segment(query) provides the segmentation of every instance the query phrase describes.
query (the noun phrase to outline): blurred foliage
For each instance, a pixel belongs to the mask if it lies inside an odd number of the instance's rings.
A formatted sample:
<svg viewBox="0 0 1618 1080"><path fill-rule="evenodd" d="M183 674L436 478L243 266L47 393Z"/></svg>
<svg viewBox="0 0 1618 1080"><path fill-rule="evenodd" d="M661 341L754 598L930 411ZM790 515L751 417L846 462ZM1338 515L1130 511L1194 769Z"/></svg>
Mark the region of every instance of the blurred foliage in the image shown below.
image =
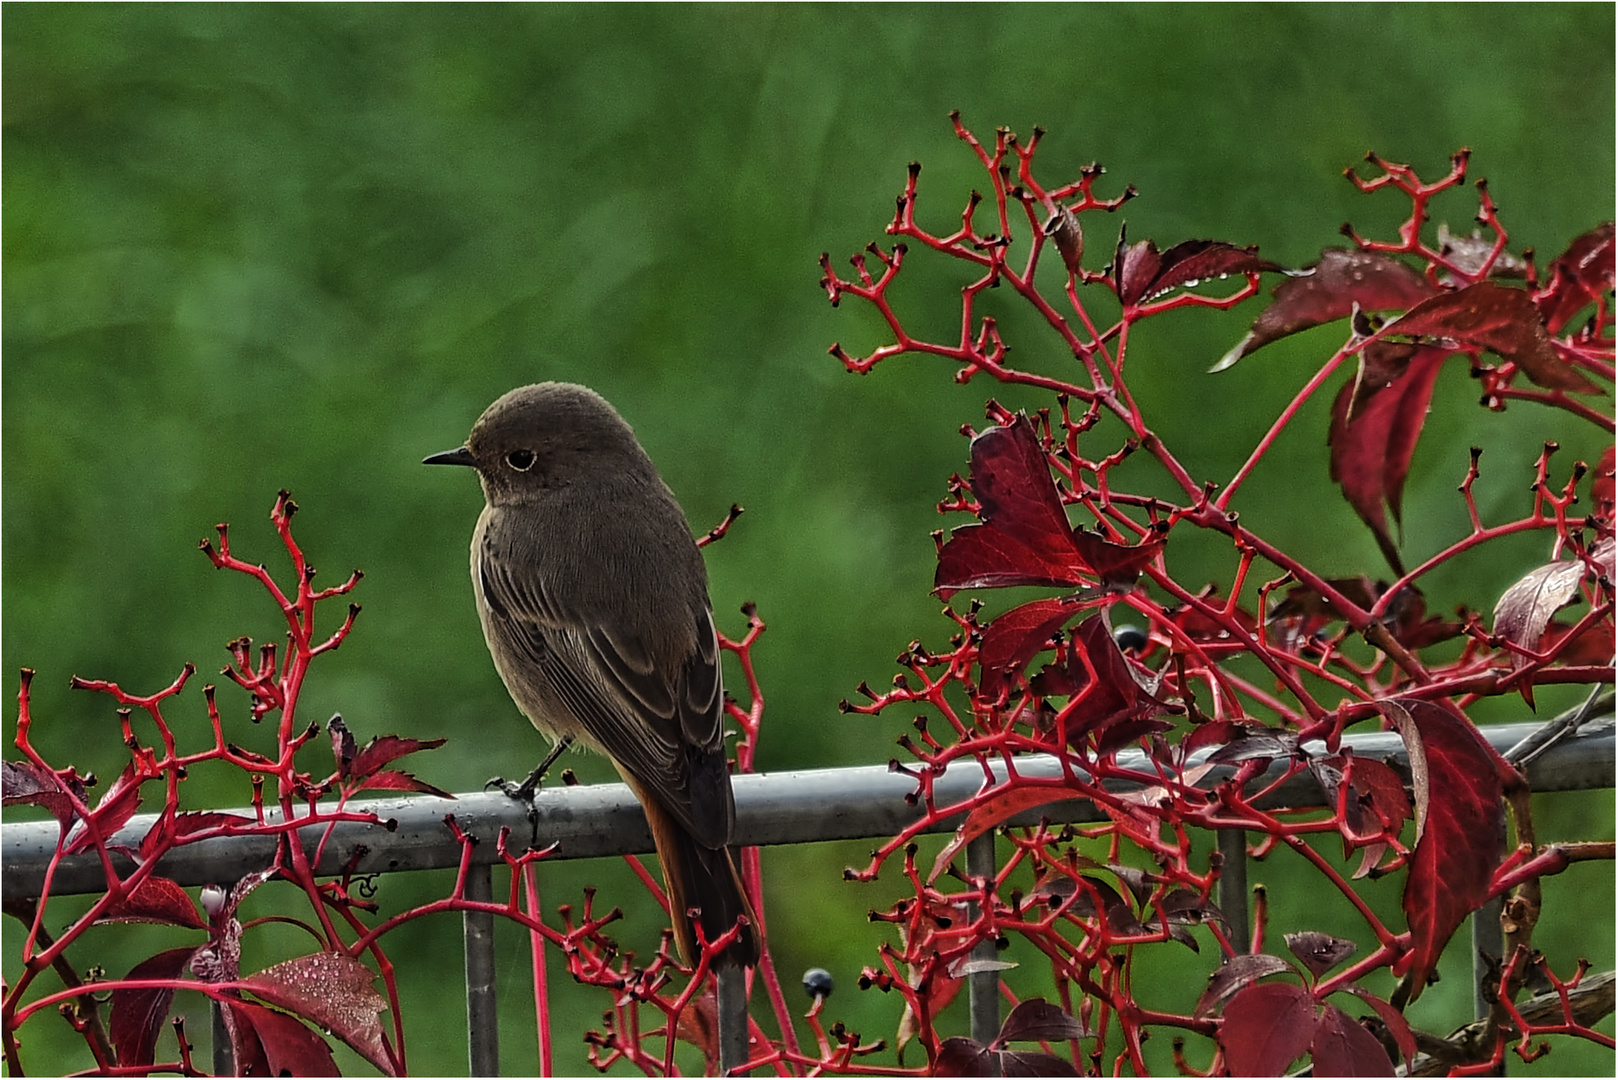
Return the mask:
<svg viewBox="0 0 1618 1080"><path fill-rule="evenodd" d="M192 545L225 519L244 558L277 553L266 518L278 487L300 499L299 539L332 581L363 567L358 630L310 679L306 718L342 711L355 732L452 737L421 774L455 791L525 770L542 750L495 678L473 615L464 550L481 499L470 477L419 468L424 454L458 445L484 405L511 386L555 377L594 385L633 423L699 532L739 501L748 513L708 555L722 626L740 633L739 604L753 599L771 626L755 653L770 705L758 762L767 770L886 760L896 728L834 711L862 678L881 685L908 639L947 634L931 585L936 504L989 395L1015 407L1047 404L910 360L855 380L824 352L834 339L862 349L882 339L870 311L831 310L816 287L819 252L841 259L881 235L909 160L923 160L922 217L944 223L963 206L977 166L948 130L951 107L976 129L1045 127L1041 175L1056 184L1096 159L1143 194L1124 211L1133 238L1219 237L1298 265L1339 240L1339 222L1386 231L1405 206L1356 194L1338 175L1370 149L1437 175L1453 149L1469 144L1513 235L1546 259L1613 211L1614 15L1611 6L457 6L202 5L7 5L4 10L3 670L37 667L35 741L53 760L110 775L122 754L108 702L65 689L74 673L149 693L194 659L206 673L238 634L278 640L277 616L242 578L214 573ZM1208 479L1226 479L1338 333L1300 334L1216 378L1202 374L1257 314L1253 302L1227 315L1183 313L1143 325L1132 338L1131 386L1170 443ZM1424 558L1466 527L1455 489L1471 442L1486 446L1483 513L1516 512L1543 437L1593 461L1601 437L1530 407L1485 415L1460 370L1445 373L1407 491L1406 556ZM841 991L827 1009L869 1037L891 1036L899 1003L853 989L859 965L875 959L863 912L888 901L837 880L847 852L798 848L765 855L774 944L785 978L812 964L832 969ZM1377 572L1377 548L1326 479L1324 394L1289 432L1246 489L1245 520L1330 573ZM1530 537L1481 561L1459 560L1426 583L1431 608L1482 607L1544 554ZM406 974L412 1002L455 1031L458 924L444 919L399 934L400 948L443 953L441 971ZM1551 909L1539 940L1561 970L1579 950L1610 966L1612 930ZM507 1068L525 1072L533 1039L522 964L503 971ZM919 269L904 292L920 326L950 327L960 280ZM557 866L546 902L576 901L581 883L632 896L621 865ZM571 1033L597 1020L600 1001L569 1001L557 1012L559 1069L585 1068ZM1563 800L1578 838L1613 835L1609 793ZM1306 928L1306 877L1268 876L1281 930ZM424 1072L464 1071L464 1046L418 1035L411 1063ZM1175 569L1183 581L1229 574L1229 552L1187 544ZM1612 1057L1576 1050L1551 1067L1611 1072ZM237 805L248 794L197 778L192 796ZM1020 364L1063 363L1044 338L1026 337ZM390 904L445 883L385 883ZM1463 228L1473 208L1465 195L1438 208ZM1610 872L1582 895L1611 910ZM643 951L656 941L649 920L624 932ZM603 763L576 758L584 779L610 778Z"/></svg>

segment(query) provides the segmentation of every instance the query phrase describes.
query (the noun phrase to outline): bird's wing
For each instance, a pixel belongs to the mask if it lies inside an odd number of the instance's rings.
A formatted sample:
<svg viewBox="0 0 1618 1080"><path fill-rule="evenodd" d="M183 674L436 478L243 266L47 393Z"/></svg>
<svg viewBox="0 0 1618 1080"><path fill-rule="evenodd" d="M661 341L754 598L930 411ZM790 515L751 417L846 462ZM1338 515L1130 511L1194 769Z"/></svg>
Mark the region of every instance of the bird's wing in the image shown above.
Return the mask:
<svg viewBox="0 0 1618 1080"><path fill-rule="evenodd" d="M723 742L723 697L716 632L706 606L694 611L696 649L672 673L660 667L643 637L607 620L564 610L542 585L519 582L500 559L485 557L479 567L483 594L495 617L495 625L515 653L529 661L551 692L610 757L629 773L708 848L729 843L734 811Z"/></svg>

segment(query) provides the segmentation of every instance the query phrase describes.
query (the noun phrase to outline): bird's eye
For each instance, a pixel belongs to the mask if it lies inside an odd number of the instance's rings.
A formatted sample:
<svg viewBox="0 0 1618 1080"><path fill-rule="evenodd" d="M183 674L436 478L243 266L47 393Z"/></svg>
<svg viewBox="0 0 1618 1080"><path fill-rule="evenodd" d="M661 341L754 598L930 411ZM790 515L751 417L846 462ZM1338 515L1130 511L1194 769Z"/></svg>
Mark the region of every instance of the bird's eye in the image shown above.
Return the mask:
<svg viewBox="0 0 1618 1080"><path fill-rule="evenodd" d="M532 467L535 461L535 454L529 449L517 449L508 453L505 460L510 467L517 471L527 471Z"/></svg>

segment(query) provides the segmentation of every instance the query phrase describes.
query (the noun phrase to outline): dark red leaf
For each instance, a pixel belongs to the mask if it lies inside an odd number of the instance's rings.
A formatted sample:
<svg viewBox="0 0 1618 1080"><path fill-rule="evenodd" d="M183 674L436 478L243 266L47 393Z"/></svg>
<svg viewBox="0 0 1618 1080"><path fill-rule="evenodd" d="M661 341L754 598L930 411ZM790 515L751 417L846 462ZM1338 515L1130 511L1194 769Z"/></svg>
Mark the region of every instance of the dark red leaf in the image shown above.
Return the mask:
<svg viewBox="0 0 1618 1080"><path fill-rule="evenodd" d="M934 589L945 600L961 589L1004 587L1024 585L1059 587L1087 584L1084 574L1087 570L1075 553L1067 558L1055 558L1022 542L990 525L966 525L953 530L949 540L940 551Z"/></svg>
<svg viewBox="0 0 1618 1080"><path fill-rule="evenodd" d="M1377 760L1353 756L1345 759L1344 777L1347 787L1339 804L1343 817L1346 855L1352 847L1365 842L1363 838L1397 836L1404 821L1412 817L1412 807L1401 778L1391 767Z"/></svg>
<svg viewBox="0 0 1618 1080"><path fill-rule="evenodd" d="M1272 301L1254 323L1250 332L1214 366L1213 371L1225 369L1264 345L1301 330L1348 317L1356 306L1367 313L1410 309L1437 292L1437 288L1404 263L1380 253L1326 249L1317 263L1301 275L1288 278L1275 288Z"/></svg>
<svg viewBox="0 0 1618 1080"><path fill-rule="evenodd" d="M391 1075L391 1066L384 1047L379 1013L387 1008L386 1000L372 987L376 976L365 964L342 953L323 952L299 957L260 971L242 980L255 995L272 1004L285 1008L336 1035L385 1074Z"/></svg>
<svg viewBox="0 0 1618 1080"><path fill-rule="evenodd" d="M1400 1052L1408 1064L1413 1062L1418 1050L1414 1032L1401 1012L1390 1003L1373 995L1355 983L1348 983L1342 988L1353 994L1372 1007L1389 1030Z"/></svg>
<svg viewBox="0 0 1618 1080"><path fill-rule="evenodd" d="M1034 425L1026 414L1019 414L1010 425L991 427L977 435L971 442L971 490L980 507L979 519L1038 549L1071 550L1073 532L1061 503Z"/></svg>
<svg viewBox="0 0 1618 1080"><path fill-rule="evenodd" d="M1053 635L1082 609L1078 602L1068 599L1034 601L1010 610L992 621L985 630L979 650L979 661L981 666L980 695L986 701L997 701L1012 679L1037 653L1050 646Z"/></svg>
<svg viewBox="0 0 1618 1080"><path fill-rule="evenodd" d="M1043 227L1044 234L1054 240L1067 270L1072 275L1081 274L1084 245L1083 231L1076 215L1067 207L1059 204Z"/></svg>
<svg viewBox="0 0 1618 1080"><path fill-rule="evenodd" d="M154 1061L156 1041L166 1019L175 992L173 988L120 988L112 991L108 1034L116 1051L119 1066L151 1065ZM135 965L125 977L129 980L180 979L197 947L182 947L161 952Z"/></svg>
<svg viewBox="0 0 1618 1080"><path fill-rule="evenodd" d="M1011 1042L1060 1042L1090 1037L1090 1033L1082 1023L1058 1006L1047 1002L1043 998L1035 997L1022 1002L1012 1009L1002 1026L994 1047L998 1049Z"/></svg>
<svg viewBox="0 0 1618 1080"><path fill-rule="evenodd" d="M1078 1076L1082 1075L1072 1063L1050 1054L1040 1052L1007 1050L997 1052L1000 1068L999 1076L1007 1077L1033 1077Z"/></svg>
<svg viewBox="0 0 1618 1080"><path fill-rule="evenodd" d="M237 1047L248 1050L250 1059L261 1055L268 1076L335 1076L339 1073L329 1047L319 1036L296 1018L252 1003L230 1004L238 1031ZM251 1039L243 1046L246 1031L251 1031ZM239 1070L244 1075L255 1075L247 1070ZM385 1068L384 1075L392 1075Z"/></svg>
<svg viewBox="0 0 1618 1080"><path fill-rule="evenodd" d="M1315 1030L1312 1048L1313 1074L1317 1076L1394 1076L1394 1065L1379 1041L1357 1022L1335 1006L1326 1004Z"/></svg>
<svg viewBox="0 0 1618 1080"><path fill-rule="evenodd" d="M1310 972L1318 978L1335 967L1358 949L1354 942L1319 932L1306 931L1286 934L1284 939L1288 948Z"/></svg>
<svg viewBox="0 0 1618 1080"><path fill-rule="evenodd" d="M400 757L422 750L436 749L444 745L446 740L442 738L423 740L390 735L373 738L353 758L350 771L353 776L365 777ZM424 788L414 790L430 790Z"/></svg>
<svg viewBox="0 0 1618 1080"><path fill-rule="evenodd" d="M127 765L92 811L91 818L104 838L109 838L127 823L141 803L140 784L136 782L134 763ZM90 848L94 842L87 827L82 825L69 839L65 848L66 854L74 854Z"/></svg>
<svg viewBox="0 0 1618 1080"><path fill-rule="evenodd" d="M1457 291L1444 293L1424 301L1383 329L1388 334L1445 338L1488 350L1515 364L1534 382L1542 387L1582 393L1599 393L1599 388L1558 355L1536 307L1525 291L1482 281Z"/></svg>
<svg viewBox="0 0 1618 1080"><path fill-rule="evenodd" d="M1160 271L1150 284L1145 299L1151 299L1177 287L1189 288L1209 279L1220 279L1239 274L1282 271L1282 267L1276 263L1258 256L1256 247L1239 248L1226 242L1209 240L1189 240L1175 245L1162 254Z"/></svg>
<svg viewBox="0 0 1618 1080"><path fill-rule="evenodd" d="M383 770L366 776L364 780L358 783L354 790L383 790L423 792L447 799L454 799L455 795L417 778L409 773L396 770Z"/></svg>
<svg viewBox="0 0 1618 1080"><path fill-rule="evenodd" d="M88 800L84 784L72 768L59 772L41 767L29 762L4 761L0 766L0 798L4 805L29 804L41 806L54 817L65 830L77 819L69 791L84 805Z"/></svg>
<svg viewBox="0 0 1618 1080"><path fill-rule="evenodd" d="M1074 531L1072 539L1082 561L1111 590L1126 591L1132 587L1144 569L1160 552L1165 542L1163 536L1153 536L1136 545L1121 545L1086 531Z"/></svg>
<svg viewBox="0 0 1618 1080"><path fill-rule="evenodd" d="M328 724L328 733L331 740L338 777L346 779L351 773L352 763L356 753L356 740L347 727L340 714L334 714Z"/></svg>
<svg viewBox="0 0 1618 1080"><path fill-rule="evenodd" d="M177 846L196 834L210 830L255 825L254 819L241 815L211 811L178 813L172 816L160 816L142 839L140 850L143 861L154 859L170 848Z"/></svg>
<svg viewBox="0 0 1618 1080"><path fill-rule="evenodd" d="M1209 240L1193 240L1181 242L1160 254L1152 240L1144 240L1126 248L1121 235L1119 251L1115 263L1115 280L1122 303L1132 306L1161 295L1177 287L1192 287L1203 281L1232 275L1281 270L1280 265L1258 256L1256 247L1238 248L1226 242Z"/></svg>
<svg viewBox="0 0 1618 1080"><path fill-rule="evenodd" d="M1091 571L1074 544L1073 534L1031 420L1020 414L1011 425L992 427L979 434L971 444L971 489L979 504L980 524L956 528L940 553L934 589L946 598L959 589L1027 584L1057 586L1083 584Z"/></svg>
<svg viewBox="0 0 1618 1080"><path fill-rule="evenodd" d="M933 1067L933 1075L948 1077L981 1077L991 1075L994 1061L990 1051L975 1041L964 1037L951 1037L943 1041Z"/></svg>
<svg viewBox="0 0 1618 1080"><path fill-rule="evenodd" d="M1295 973L1295 968L1282 958L1268 954L1237 954L1227 958L1209 977L1208 984L1195 1007L1193 1015L1198 1018L1206 1018L1216 1014L1226 1002L1239 991L1266 976L1290 972Z"/></svg>
<svg viewBox="0 0 1618 1080"><path fill-rule="evenodd" d="M188 894L175 882L166 878L151 876L142 881L129 895L109 906L106 912L96 921L100 923L125 922L146 922L181 926L207 930L207 923Z"/></svg>
<svg viewBox="0 0 1618 1080"><path fill-rule="evenodd" d="M1247 986L1235 994L1225 1007L1218 1037L1229 1071L1235 1076L1282 1076L1292 1062L1301 1057L1309 1050L1315 1032L1315 1014L1313 1001L1305 989L1290 983L1266 983Z"/></svg>
<svg viewBox="0 0 1618 1080"><path fill-rule="evenodd" d="M1183 887L1171 890L1155 905L1157 909L1171 926L1193 926L1217 923L1229 930L1229 923L1222 911L1195 891Z"/></svg>
<svg viewBox="0 0 1618 1080"><path fill-rule="evenodd" d="M1540 642L1540 652L1554 653L1557 662L1567 665L1586 665L1611 664L1615 654L1614 626L1609 622L1600 622L1587 628L1571 642L1564 644L1564 640L1573 627L1553 619L1547 626Z"/></svg>
<svg viewBox="0 0 1618 1080"><path fill-rule="evenodd" d="M254 1026L254 1017L257 1012L273 1012L260 1006L243 1002L228 1005L224 1013L226 1027L229 1033L236 1072L240 1075L250 1077L275 1075L268 1065L263 1045ZM288 1038L297 1039L296 1033L288 1033Z"/></svg>
<svg viewBox="0 0 1618 1080"><path fill-rule="evenodd" d="M1211 720L1198 725L1183 737L1178 747L1178 764L1185 765L1194 753L1203 748L1222 746L1239 738L1245 737L1250 733L1248 727L1229 720Z"/></svg>
<svg viewBox="0 0 1618 1080"><path fill-rule="evenodd" d="M1400 520L1403 488L1441 366L1449 353L1442 349L1374 342L1363 351L1358 378L1343 387L1334 402L1329 436L1331 478L1342 486L1345 498L1374 533L1391 564L1398 568L1399 562L1384 514L1384 502Z"/></svg>
<svg viewBox="0 0 1618 1080"><path fill-rule="evenodd" d="M1129 305L1137 304L1146 294L1153 280L1157 277L1162 265L1161 256L1152 240L1142 240L1131 246L1126 242L1126 229L1121 228L1113 263L1109 269L1112 273L1116 290L1122 303Z"/></svg>
<svg viewBox="0 0 1618 1080"><path fill-rule="evenodd" d="M1549 332L1558 333L1581 310L1614 287L1615 258L1614 247L1614 223L1608 222L1579 237L1549 267L1545 286L1533 296Z"/></svg>
<svg viewBox="0 0 1618 1080"><path fill-rule="evenodd" d="M1504 828L1502 788L1495 760L1475 729L1446 710L1427 701L1379 701L1378 707L1400 733L1410 755L1418 838L1410 860L1403 904L1411 934L1411 950L1400 966L1408 965L1414 1002L1435 967L1443 948L1463 920L1488 899L1490 881L1502 855Z"/></svg>
<svg viewBox="0 0 1618 1080"><path fill-rule="evenodd" d="M1084 735L1121 722L1150 718L1165 711L1165 705L1156 696L1158 679L1124 656L1114 641L1105 616L1099 613L1083 621L1073 630L1065 678L1073 699L1065 709L1067 738L1070 745L1077 745ZM1036 692L1045 693L1053 679L1044 681L1044 673L1035 680Z"/></svg>

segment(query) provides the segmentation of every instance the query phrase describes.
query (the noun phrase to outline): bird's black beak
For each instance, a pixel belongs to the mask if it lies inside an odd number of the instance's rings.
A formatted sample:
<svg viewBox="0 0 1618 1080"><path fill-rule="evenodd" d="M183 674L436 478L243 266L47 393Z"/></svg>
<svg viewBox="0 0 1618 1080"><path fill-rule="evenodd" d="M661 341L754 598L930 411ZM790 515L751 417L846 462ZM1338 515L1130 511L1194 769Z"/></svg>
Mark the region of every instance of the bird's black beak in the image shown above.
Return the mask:
<svg viewBox="0 0 1618 1080"><path fill-rule="evenodd" d="M435 465L448 465L475 466L476 462L474 457L468 448L464 446L455 449L434 454L424 459L422 464Z"/></svg>

